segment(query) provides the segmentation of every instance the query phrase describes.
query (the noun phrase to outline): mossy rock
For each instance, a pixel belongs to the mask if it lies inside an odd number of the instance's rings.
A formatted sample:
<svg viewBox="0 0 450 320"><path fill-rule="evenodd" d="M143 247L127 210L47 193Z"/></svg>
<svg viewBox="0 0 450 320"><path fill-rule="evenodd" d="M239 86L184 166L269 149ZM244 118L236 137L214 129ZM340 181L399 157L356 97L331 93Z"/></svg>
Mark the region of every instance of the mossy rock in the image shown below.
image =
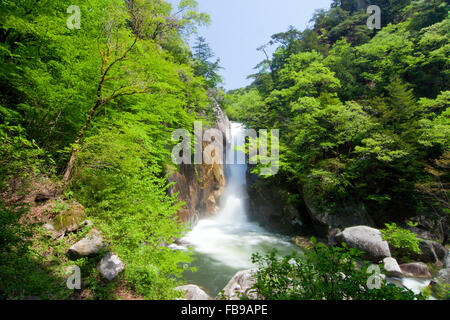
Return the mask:
<svg viewBox="0 0 450 320"><path fill-rule="evenodd" d="M313 243L311 242L309 238L304 237L300 236L297 236L292 238L292 242L297 246L304 250L307 250L313 247Z"/></svg>
<svg viewBox="0 0 450 320"><path fill-rule="evenodd" d="M81 204L74 202L75 203L68 204L68 208L64 210L56 216L53 220L53 225L56 230L60 232L70 232L75 231L80 228L80 224L86 219L85 212L85 208Z"/></svg>

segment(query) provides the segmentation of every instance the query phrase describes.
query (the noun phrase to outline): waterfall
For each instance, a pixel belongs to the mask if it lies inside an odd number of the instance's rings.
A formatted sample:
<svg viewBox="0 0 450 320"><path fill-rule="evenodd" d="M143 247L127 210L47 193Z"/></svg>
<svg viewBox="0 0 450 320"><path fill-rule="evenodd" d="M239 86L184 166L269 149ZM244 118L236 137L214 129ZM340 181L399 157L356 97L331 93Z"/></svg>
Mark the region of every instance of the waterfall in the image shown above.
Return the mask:
<svg viewBox="0 0 450 320"><path fill-rule="evenodd" d="M252 268L251 257L254 252L266 252L275 248L285 255L299 249L291 244L288 238L283 236L274 234L269 232L255 223L248 220L247 215L247 209L248 197L246 189L246 172L247 168L243 151L235 150L235 146L243 146L245 139L245 129L241 124L232 122L231 127L231 146L227 147L227 159L226 163L227 185L221 201L221 205L216 215L209 218L200 220L196 226L187 234L183 240L195 249L196 260L193 265L199 270L186 276L215 294L220 291L237 271Z"/></svg>
<svg viewBox="0 0 450 320"><path fill-rule="evenodd" d="M243 146L245 138L245 129L240 123L232 123L231 131L232 145L227 147L227 185L217 214L209 218L200 220L196 226L182 240L194 248L194 256L195 260L192 265L197 268L197 272L185 272L184 279L189 282L199 285L206 289L210 294L215 295L219 293L236 272L255 267L251 262L251 255L256 252L266 253L275 247L283 256L295 250L299 251L298 247L294 246L287 237L269 232L255 223L248 220L247 215L247 207L248 197L246 189L246 172L247 168L242 151L235 150L235 146ZM429 281L407 278L401 279L386 279L390 282L404 285L416 292L428 285Z"/></svg>

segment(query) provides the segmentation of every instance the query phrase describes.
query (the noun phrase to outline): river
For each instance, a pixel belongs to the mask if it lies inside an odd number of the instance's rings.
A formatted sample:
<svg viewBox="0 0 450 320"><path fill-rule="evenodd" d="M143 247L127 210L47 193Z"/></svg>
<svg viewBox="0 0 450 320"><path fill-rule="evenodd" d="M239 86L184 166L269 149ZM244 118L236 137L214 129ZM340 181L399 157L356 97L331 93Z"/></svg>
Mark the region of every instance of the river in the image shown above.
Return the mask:
<svg viewBox="0 0 450 320"><path fill-rule="evenodd" d="M248 220L247 215L247 209L248 197L246 189L246 164L237 164L242 151L235 150L234 146L243 145L245 137L245 129L241 124L232 122L231 129L232 144L227 150L227 163L226 167L227 179L227 185L221 203L221 207L216 215L210 218L203 219L182 239L186 244L194 248L194 260L190 266L196 268L197 272L185 271L183 279L188 283L195 284L205 289L207 293L214 297L223 289L236 272L254 267L251 261L252 254L256 252L266 253L275 247L283 256L296 251L300 252L299 248L291 243L290 238L279 234L275 234ZM388 281L402 284L416 292L428 285L429 280L407 279L388 279Z"/></svg>

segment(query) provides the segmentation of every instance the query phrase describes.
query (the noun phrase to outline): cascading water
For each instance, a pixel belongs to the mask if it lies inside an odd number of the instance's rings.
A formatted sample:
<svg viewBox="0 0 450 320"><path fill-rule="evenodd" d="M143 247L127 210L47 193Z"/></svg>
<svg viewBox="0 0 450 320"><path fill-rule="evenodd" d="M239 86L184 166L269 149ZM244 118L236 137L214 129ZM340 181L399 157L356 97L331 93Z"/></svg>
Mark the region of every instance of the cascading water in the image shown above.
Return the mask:
<svg viewBox="0 0 450 320"><path fill-rule="evenodd" d="M287 237L271 233L253 222L248 221L246 212L247 200L248 196L246 190L246 174L247 166L244 161L238 161L238 159L245 159L242 152L235 150L235 146L243 146L245 137L245 130L241 124L232 122L231 134L233 142L227 150L227 186L223 196L222 205L217 215L207 219L202 219L183 240L190 246L194 247L194 261L191 266L196 267L196 272L185 271L184 280L189 283L196 284L204 288L214 297L221 291L236 272L254 267L251 262L251 255L256 252L267 252L275 248L283 255L291 253L300 249L291 243ZM429 280L404 278L402 279L386 279L390 282L404 285L417 293L429 284Z"/></svg>
<svg viewBox="0 0 450 320"><path fill-rule="evenodd" d="M288 238L268 232L263 228L247 219L247 210L246 173L247 167L242 151L235 150L235 146L243 146L245 137L245 130L241 124L232 123L231 131L232 145L228 147L226 164L227 176L227 185L222 200L222 205L217 215L208 219L202 219L183 240L188 244L194 247L196 260L193 264L198 269L196 273L186 272L184 279L205 288L214 295L221 291L226 284L237 271L252 268L251 255L256 252L267 252L274 248L278 249L280 253L287 254L299 249L291 244Z"/></svg>

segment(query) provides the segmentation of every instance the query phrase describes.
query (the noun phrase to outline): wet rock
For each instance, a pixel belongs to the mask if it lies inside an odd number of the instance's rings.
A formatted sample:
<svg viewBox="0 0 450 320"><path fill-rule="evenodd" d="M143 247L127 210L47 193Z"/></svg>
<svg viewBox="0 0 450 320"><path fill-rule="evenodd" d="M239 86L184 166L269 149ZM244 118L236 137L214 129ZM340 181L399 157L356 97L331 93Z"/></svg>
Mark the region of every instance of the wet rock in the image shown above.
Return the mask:
<svg viewBox="0 0 450 320"><path fill-rule="evenodd" d="M384 268L387 276L392 277L402 277L403 275L402 271L396 260L397 259L395 259L391 257L388 257L384 259L383 258Z"/></svg>
<svg viewBox="0 0 450 320"><path fill-rule="evenodd" d="M390 257L391 255L389 248L388 243L382 239L382 235L380 231L376 229L366 226L357 226L344 229L344 231L336 235L336 241L339 243L345 242L349 247L355 248L365 252L363 257L372 261L377 262L387 257Z"/></svg>
<svg viewBox="0 0 450 320"><path fill-rule="evenodd" d="M303 234L311 231L312 227L306 223L308 218L306 213L299 210L300 203L300 199L292 199L289 192L283 184L265 179L252 171L256 165L248 165L246 176L246 185L248 196L248 214L250 219L259 223L264 226L268 227L272 230L282 233L295 235L296 234Z"/></svg>
<svg viewBox="0 0 450 320"><path fill-rule="evenodd" d="M400 267L405 277L424 278L430 278L432 277L429 269L427 265L421 262L413 262L415 263L401 264Z"/></svg>
<svg viewBox="0 0 450 320"><path fill-rule="evenodd" d="M249 270L244 270L236 273L233 277L228 283L223 290L225 297L230 300L240 300L241 295L245 295L252 300L258 299L258 295L252 288L256 281L254 278L254 274L257 272L254 268Z"/></svg>
<svg viewBox="0 0 450 320"><path fill-rule="evenodd" d="M110 252L109 252L105 254L105 255L101 260L98 266L98 269L101 275L105 278L110 281L117 277L121 271L122 272L124 270L125 266L124 264L118 256Z"/></svg>
<svg viewBox="0 0 450 320"><path fill-rule="evenodd" d="M182 286L175 288L175 290L182 291L186 292L185 293L184 299L187 300L213 300L206 292L196 285L189 284L189 285Z"/></svg>
<svg viewBox="0 0 450 320"><path fill-rule="evenodd" d="M79 257L83 257L95 254L97 254L101 248L105 247L105 246L101 232L95 229L93 229L82 239L69 248L69 254Z"/></svg>

